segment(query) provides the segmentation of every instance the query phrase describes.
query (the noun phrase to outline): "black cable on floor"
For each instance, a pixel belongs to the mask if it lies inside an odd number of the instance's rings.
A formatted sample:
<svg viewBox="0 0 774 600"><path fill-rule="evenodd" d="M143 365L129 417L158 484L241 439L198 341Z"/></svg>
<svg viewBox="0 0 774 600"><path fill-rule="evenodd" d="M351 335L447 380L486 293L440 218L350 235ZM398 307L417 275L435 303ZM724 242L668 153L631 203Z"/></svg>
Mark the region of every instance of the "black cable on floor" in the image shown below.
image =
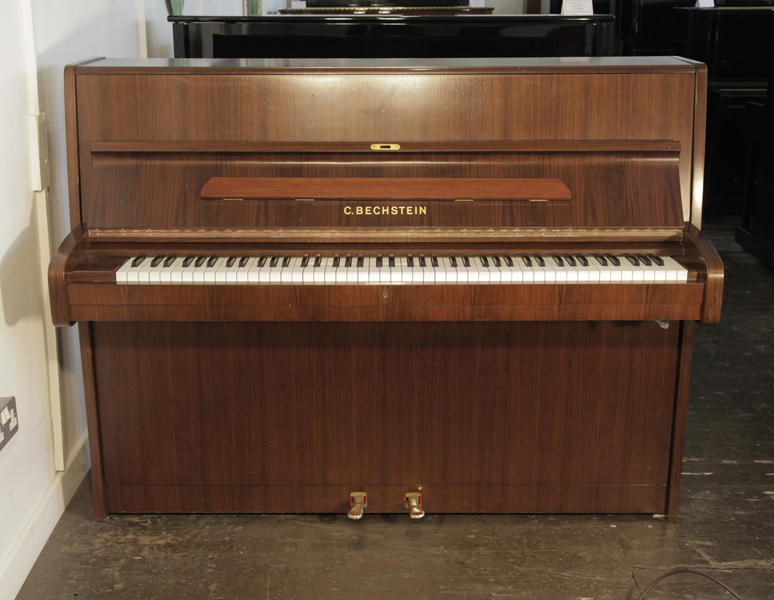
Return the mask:
<svg viewBox="0 0 774 600"><path fill-rule="evenodd" d="M702 576L709 579L722 587L731 594L738 600L744 600L742 597L732 590L726 585L714 577L705 573L691 569L676 569L662 575L653 581L642 593L637 600L644 600L649 592L662 580L673 575L684 573L690 573Z"/></svg>

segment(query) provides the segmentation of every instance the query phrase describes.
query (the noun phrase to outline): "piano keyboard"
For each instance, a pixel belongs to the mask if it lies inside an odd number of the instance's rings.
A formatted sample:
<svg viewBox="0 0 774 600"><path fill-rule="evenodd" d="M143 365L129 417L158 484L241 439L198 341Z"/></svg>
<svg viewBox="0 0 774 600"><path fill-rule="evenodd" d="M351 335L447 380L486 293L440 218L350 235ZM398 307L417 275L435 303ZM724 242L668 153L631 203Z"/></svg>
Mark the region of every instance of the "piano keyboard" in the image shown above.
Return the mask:
<svg viewBox="0 0 774 600"><path fill-rule="evenodd" d="M670 257L661 257L650 254L596 254L436 256L242 256L193 255L180 256L162 254L154 257L139 256L129 258L116 272L116 283L132 285L270 285L457 284L596 284L679 283L687 281L688 270Z"/></svg>

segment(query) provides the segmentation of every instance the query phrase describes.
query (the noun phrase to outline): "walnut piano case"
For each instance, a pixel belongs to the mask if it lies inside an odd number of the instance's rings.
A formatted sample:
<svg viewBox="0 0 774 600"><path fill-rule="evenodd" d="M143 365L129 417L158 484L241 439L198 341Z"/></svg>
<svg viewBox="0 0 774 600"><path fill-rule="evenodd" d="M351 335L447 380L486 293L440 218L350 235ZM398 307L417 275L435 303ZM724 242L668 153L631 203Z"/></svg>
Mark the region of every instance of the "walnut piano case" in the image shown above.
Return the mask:
<svg viewBox="0 0 774 600"><path fill-rule="evenodd" d="M700 230L706 72L703 65L678 58L633 59L521 59L386 61L96 61L68 67L66 77L71 220L75 227L51 262L50 283L54 320L59 326L79 322L97 518L120 512L347 512L353 500L367 512L521 512L650 512L676 517L694 322L719 322L723 264Z"/></svg>

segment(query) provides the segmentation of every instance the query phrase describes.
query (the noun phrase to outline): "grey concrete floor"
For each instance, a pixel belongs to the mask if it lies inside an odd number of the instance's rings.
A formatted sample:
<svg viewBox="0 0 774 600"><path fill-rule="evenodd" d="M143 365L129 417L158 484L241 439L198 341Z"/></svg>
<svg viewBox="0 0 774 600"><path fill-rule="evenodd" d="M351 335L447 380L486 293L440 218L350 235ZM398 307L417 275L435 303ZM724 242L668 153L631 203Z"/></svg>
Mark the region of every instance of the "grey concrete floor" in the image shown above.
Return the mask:
<svg viewBox="0 0 774 600"><path fill-rule="evenodd" d="M40 600L73 598L160 599L416 599L633 600L657 576L675 567L697 568L722 580L746 600L774 599L774 309L774 274L733 243L733 221L726 220L704 227L723 257L727 273L722 325L697 328L680 515L678 522L638 515L430 515L415 523L403 515L367 515L361 522L351 522L344 516L314 515L204 515L112 516L105 522L94 521L89 478L83 483L42 552L17 600ZM732 598L715 584L694 575L679 575L662 582L647 599Z"/></svg>

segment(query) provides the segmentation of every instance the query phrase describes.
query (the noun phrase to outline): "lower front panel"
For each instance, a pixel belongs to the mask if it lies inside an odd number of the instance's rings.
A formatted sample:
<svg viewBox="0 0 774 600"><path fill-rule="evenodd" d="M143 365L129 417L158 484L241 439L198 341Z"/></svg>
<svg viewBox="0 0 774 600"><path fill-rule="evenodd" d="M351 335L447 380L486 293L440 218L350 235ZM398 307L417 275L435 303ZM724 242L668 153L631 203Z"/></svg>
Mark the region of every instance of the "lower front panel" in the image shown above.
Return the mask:
<svg viewBox="0 0 774 600"><path fill-rule="evenodd" d="M404 493L421 491L427 512L664 512L666 508L678 369L679 323L665 329L652 322L479 323L93 323L92 337L106 512L347 512L350 492L369 492L368 512L402 512Z"/></svg>

